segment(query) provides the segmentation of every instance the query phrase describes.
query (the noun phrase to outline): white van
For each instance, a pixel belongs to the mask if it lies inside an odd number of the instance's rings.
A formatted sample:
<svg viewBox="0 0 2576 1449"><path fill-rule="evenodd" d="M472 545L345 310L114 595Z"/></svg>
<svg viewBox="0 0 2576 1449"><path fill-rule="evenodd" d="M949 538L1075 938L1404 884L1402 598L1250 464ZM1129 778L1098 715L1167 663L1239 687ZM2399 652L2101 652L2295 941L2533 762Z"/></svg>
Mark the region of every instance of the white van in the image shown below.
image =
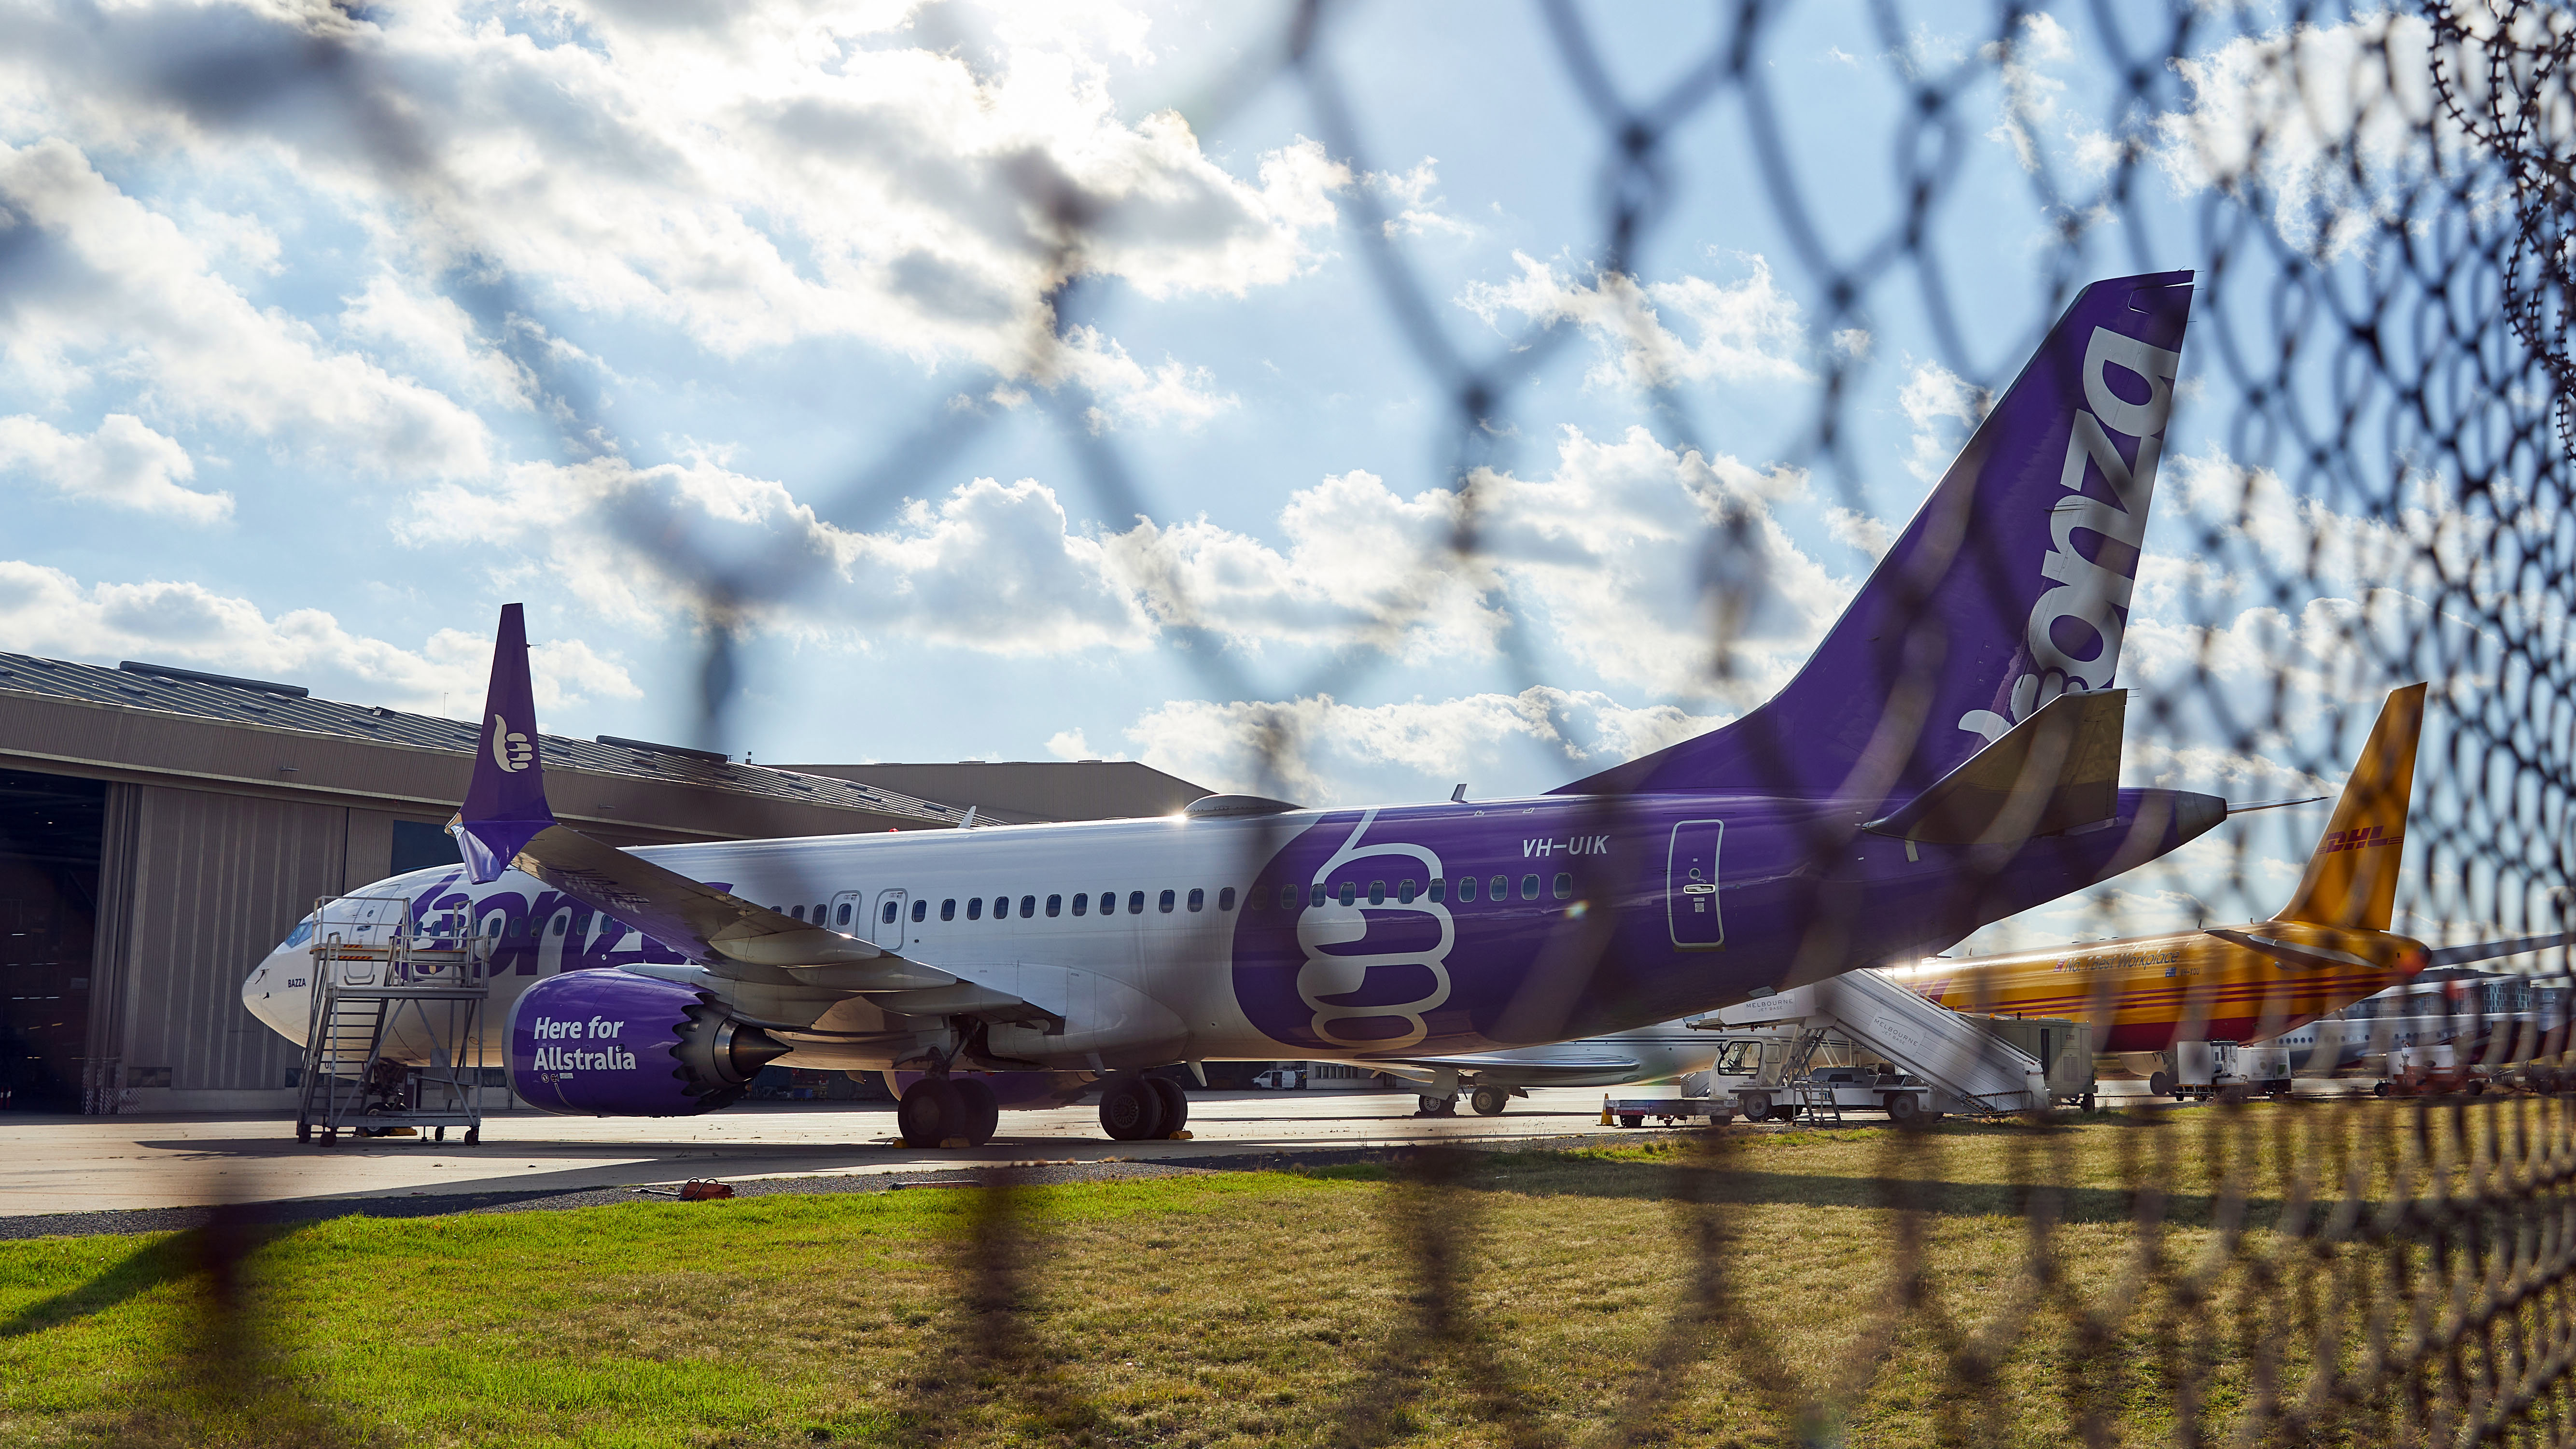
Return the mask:
<svg viewBox="0 0 2576 1449"><path fill-rule="evenodd" d="M1275 1090L1305 1089L1308 1085L1305 1071L1299 1068L1279 1067L1259 1073L1250 1079L1250 1084L1256 1088Z"/></svg>

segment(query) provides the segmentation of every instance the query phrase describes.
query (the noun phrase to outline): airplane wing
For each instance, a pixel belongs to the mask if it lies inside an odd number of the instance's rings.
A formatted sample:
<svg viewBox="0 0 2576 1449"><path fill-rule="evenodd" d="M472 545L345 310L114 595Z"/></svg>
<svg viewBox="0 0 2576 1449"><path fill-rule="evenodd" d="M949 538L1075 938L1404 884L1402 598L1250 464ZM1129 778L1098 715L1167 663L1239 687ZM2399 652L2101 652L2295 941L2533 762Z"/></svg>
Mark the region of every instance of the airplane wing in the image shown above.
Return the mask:
<svg viewBox="0 0 2576 1449"><path fill-rule="evenodd" d="M502 614L480 748L464 805L451 825L473 881L482 885L515 868L681 953L709 976L740 981L811 986L868 995L887 1009L969 1013L1001 1019L1049 1018L1055 1014L1007 993L747 900L557 823L545 797L521 606L511 603Z"/></svg>
<svg viewBox="0 0 2576 1449"><path fill-rule="evenodd" d="M2576 943L2576 931L2433 949L2427 954L2431 966L2449 966L2462 965L2553 948Z"/></svg>
<svg viewBox="0 0 2576 1449"><path fill-rule="evenodd" d="M1503 1052L1437 1057L1409 1057L1384 1059L1387 1065L1432 1069L1447 1068L1468 1072L1495 1069L1508 1069L1542 1076L1552 1074L1570 1075L1639 1069L1643 1064L1631 1058L1532 1058Z"/></svg>

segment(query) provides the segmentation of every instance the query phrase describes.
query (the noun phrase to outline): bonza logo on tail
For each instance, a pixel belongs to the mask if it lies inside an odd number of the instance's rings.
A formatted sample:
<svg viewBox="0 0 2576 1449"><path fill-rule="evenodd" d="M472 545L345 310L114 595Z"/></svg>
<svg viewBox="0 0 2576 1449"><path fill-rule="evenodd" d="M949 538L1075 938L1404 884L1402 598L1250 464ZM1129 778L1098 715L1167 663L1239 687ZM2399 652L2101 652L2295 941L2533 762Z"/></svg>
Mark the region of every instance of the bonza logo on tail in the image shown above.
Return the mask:
<svg viewBox="0 0 2576 1449"><path fill-rule="evenodd" d="M2098 326L2088 341L2082 376L2088 410L2075 410L2059 483L2073 496L2060 498L2050 511L2051 550L2041 561L2040 574L2058 584L2034 602L2025 639L2029 665L2010 687L2009 715L1991 710L1968 710L1957 726L1991 741L2062 693L2104 689L2112 681L2144 530L2180 355ZM2055 637L2056 625L2068 619L2090 626L2097 639L2090 658L2074 658ZM2080 552L2073 541L2078 529L2128 550L2116 569ZM2150 393L2144 402L2129 403L2110 388L2107 372L2112 363L2144 380ZM2083 494L2088 460L2105 480L2120 506ZM2124 460L2108 431L2138 439L2134 463Z"/></svg>
<svg viewBox="0 0 2576 1449"><path fill-rule="evenodd" d="M515 774L525 770L533 762L534 750L526 733L510 731L503 716L493 714L492 753L495 763L503 772Z"/></svg>

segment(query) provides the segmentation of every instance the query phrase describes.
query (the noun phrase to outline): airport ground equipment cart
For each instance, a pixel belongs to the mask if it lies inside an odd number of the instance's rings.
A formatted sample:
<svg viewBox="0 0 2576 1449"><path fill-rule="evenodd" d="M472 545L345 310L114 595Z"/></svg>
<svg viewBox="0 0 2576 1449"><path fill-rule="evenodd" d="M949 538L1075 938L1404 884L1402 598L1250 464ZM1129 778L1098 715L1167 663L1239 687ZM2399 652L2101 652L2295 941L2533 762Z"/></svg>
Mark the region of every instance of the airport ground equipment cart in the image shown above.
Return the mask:
<svg viewBox="0 0 2576 1449"><path fill-rule="evenodd" d="M2222 1098L2241 1099L2258 1094L2285 1098L2293 1091L2293 1076L2288 1047L2277 1043L2245 1044L2231 1042L2177 1041L2166 1057L2170 1069L2150 1075L2150 1092L2180 1100Z"/></svg>
<svg viewBox="0 0 2576 1449"><path fill-rule="evenodd" d="M1605 1114L1622 1127L1634 1128L1643 1126L1647 1118L1656 1118L1660 1125L1669 1127L1678 1122L1703 1122L1710 1126L1721 1126L1732 1122L1736 1114L1732 1097L1685 1096L1605 1100Z"/></svg>
<svg viewBox="0 0 2576 1449"><path fill-rule="evenodd" d="M402 1128L432 1132L443 1142L450 1127L461 1128L465 1145L479 1143L484 1068L481 1025L488 994L488 971L497 937L473 935L470 923L420 920L410 899L392 896L344 896L319 899L312 919L312 985L306 1047L298 1083L297 1140L333 1143L342 1132L381 1134Z"/></svg>

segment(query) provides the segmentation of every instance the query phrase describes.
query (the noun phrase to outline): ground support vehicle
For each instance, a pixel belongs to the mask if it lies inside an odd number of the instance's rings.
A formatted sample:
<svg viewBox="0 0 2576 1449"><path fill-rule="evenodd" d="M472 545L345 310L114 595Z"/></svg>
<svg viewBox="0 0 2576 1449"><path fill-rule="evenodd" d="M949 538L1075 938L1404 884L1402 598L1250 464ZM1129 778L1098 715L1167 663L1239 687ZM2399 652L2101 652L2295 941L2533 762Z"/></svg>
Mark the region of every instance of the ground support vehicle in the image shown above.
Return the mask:
<svg viewBox="0 0 2576 1449"><path fill-rule="evenodd" d="M2289 1048L2278 1043L2246 1044L2227 1042L2178 1041L2166 1056L2169 1066L2150 1075L2150 1092L2180 1100L2223 1098L2241 1100L2257 1094L2285 1099L2293 1090L2293 1076Z"/></svg>
<svg viewBox="0 0 2576 1449"><path fill-rule="evenodd" d="M2462 1062L2451 1043L2437 1043L2427 1047L2404 1047L2388 1054L2389 1075L2373 1087L2375 1097L2398 1097L2462 1093L2479 1096L2489 1087L2489 1074L2474 1064Z"/></svg>
<svg viewBox="0 0 2576 1449"><path fill-rule="evenodd" d="M1604 1115L1623 1127L1634 1128L1642 1126L1648 1118L1655 1118L1663 1126L1669 1127L1678 1122L1704 1122L1710 1126L1726 1125L1734 1120L1736 1113L1733 1098L1702 1096L1605 1099Z"/></svg>

